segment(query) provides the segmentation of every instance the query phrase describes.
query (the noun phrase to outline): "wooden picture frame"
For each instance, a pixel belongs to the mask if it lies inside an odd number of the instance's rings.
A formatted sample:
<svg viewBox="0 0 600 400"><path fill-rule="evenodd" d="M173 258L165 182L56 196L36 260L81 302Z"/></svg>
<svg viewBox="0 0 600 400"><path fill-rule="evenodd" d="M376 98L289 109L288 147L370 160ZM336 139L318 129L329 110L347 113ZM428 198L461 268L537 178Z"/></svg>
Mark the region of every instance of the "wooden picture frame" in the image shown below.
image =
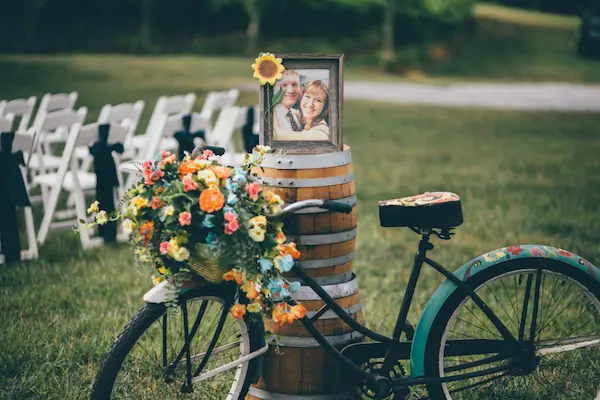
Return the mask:
<svg viewBox="0 0 600 400"><path fill-rule="evenodd" d="M280 58L284 67L283 77L272 86L268 85L261 86L259 95L260 115L260 132L259 143L270 147L277 152L304 154L328 153L343 150L344 145L342 123L343 83L343 54L325 54L279 53L274 56ZM279 93L279 103L273 104L275 93ZM299 83L299 92L295 88L295 82Z"/></svg>

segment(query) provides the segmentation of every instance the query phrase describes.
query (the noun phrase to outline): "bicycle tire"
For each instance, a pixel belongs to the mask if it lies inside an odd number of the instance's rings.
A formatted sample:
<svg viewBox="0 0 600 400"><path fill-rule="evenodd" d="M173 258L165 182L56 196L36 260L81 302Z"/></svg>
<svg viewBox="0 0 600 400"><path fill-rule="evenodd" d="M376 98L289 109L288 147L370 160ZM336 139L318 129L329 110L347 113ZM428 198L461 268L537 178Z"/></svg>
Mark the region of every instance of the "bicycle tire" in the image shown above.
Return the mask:
<svg viewBox="0 0 600 400"><path fill-rule="evenodd" d="M112 345L99 370L92 386L90 400L110 400L115 383L124 361L136 343L151 326L166 313L167 309L165 304L149 304L144 305L138 312L125 326ZM232 295L231 287L226 285L209 285L187 292L180 296L180 304L203 296L220 298L226 301L230 300ZM262 368L263 357L259 356L245 363L247 367L243 381L235 390L239 392L232 400L243 399L249 390L250 385L257 382ZM251 324L246 315L243 321L247 328L249 340L249 354L265 346L264 327L261 321L253 320Z"/></svg>
<svg viewBox="0 0 600 400"><path fill-rule="evenodd" d="M568 264L561 261L549 259L526 259L510 260L498 264L493 268L482 271L465 281L468 287L473 290L484 286L486 282L492 281L495 277L501 277L508 274L532 269L531 262L541 263L543 270L561 274L575 281L586 289L600 303L600 282L594 280L584 272L575 268ZM428 338L425 352L424 367L426 376L436 378L440 376L440 351L447 325L455 313L462 305L464 300L469 296L465 292L458 290L449 297L441 308L432 325ZM443 389L443 385L439 383L426 384L430 400L457 398L454 396L449 397ZM482 299L485 303L487 299Z"/></svg>

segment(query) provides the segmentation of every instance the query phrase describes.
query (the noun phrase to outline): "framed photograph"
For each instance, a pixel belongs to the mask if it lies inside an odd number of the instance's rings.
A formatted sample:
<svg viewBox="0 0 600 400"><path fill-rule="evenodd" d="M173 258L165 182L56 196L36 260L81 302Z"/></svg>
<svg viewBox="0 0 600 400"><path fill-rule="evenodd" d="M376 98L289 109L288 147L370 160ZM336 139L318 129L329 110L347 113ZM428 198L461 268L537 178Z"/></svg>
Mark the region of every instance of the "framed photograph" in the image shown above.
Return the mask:
<svg viewBox="0 0 600 400"><path fill-rule="evenodd" d="M276 58L281 58L284 69L275 84L261 86L260 97L260 144L271 146L274 150L292 153L324 153L342 150L344 144L342 126L343 76L343 54L292 54L275 54Z"/></svg>

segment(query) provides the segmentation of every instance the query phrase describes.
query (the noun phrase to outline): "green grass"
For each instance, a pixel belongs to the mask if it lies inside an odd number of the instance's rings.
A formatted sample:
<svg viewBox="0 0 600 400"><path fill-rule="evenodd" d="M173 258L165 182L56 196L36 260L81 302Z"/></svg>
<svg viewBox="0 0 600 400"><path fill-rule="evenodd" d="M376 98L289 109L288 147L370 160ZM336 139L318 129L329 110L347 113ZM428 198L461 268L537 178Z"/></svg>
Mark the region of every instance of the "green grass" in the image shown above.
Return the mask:
<svg viewBox="0 0 600 400"><path fill-rule="evenodd" d="M354 270L358 276L368 326L389 334L396 317L392 310L400 303L418 236L405 229L380 229L376 201L434 190L452 190L462 196L465 221L451 242L437 242L433 257L452 270L479 254L515 243L541 243L569 249L598 264L600 257L600 214L596 211L600 200L600 139L597 135L600 115L584 113L527 112L454 109L345 102L345 141L352 146L359 203L359 227ZM82 252L77 237L72 232L54 233L41 249L40 260L17 267L0 267L0 301L2 305L0 339L0 399L83 399L89 396L89 386L100 362L121 328L142 305L141 295L152 285L148 277L135 270L132 253L125 245ZM195 91L199 94L198 109L208 88L229 88L228 78L239 73L233 63L223 67L215 60L189 58L156 60L151 58L77 56L73 57L39 57L37 61L14 63L14 57L1 59L0 92L10 98L54 91L79 90L79 105L87 105L94 117L103 104L142 99L147 101L146 119L158 95ZM419 283L410 319L414 322L441 279L435 272L426 269ZM257 95L245 93L239 104L254 104ZM123 64L136 67L122 71Z"/></svg>

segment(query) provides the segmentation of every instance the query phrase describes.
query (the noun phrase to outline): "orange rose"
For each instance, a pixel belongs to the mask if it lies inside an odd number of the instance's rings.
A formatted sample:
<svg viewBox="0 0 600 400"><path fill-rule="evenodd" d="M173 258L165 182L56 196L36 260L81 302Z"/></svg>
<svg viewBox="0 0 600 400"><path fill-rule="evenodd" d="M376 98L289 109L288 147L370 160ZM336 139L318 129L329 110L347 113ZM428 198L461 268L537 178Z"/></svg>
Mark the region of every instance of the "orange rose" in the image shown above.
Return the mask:
<svg viewBox="0 0 600 400"><path fill-rule="evenodd" d="M152 236L153 232L154 225L153 221L151 221L144 223L140 228L140 233L144 238L146 242L148 242Z"/></svg>
<svg viewBox="0 0 600 400"><path fill-rule="evenodd" d="M300 319L304 317L306 310L306 308L301 304L299 304L292 307L291 307L290 311L290 315L295 319Z"/></svg>
<svg viewBox="0 0 600 400"><path fill-rule="evenodd" d="M179 168L179 172L180 178L182 178L189 173L193 173L199 171L199 166L193 163L195 162L192 161L186 161L188 162L184 162L180 163Z"/></svg>
<svg viewBox="0 0 600 400"><path fill-rule="evenodd" d="M246 306L238 303L235 303L231 308L230 312L234 318L238 319L243 317L246 313Z"/></svg>
<svg viewBox="0 0 600 400"><path fill-rule="evenodd" d="M224 197L220 190L216 186L211 186L201 192L199 199L199 204L202 211L209 213L220 210L223 206L225 201Z"/></svg>
<svg viewBox="0 0 600 400"><path fill-rule="evenodd" d="M226 281L235 281L239 286L243 281L243 276L238 270L234 269L231 270L223 275L223 279Z"/></svg>
<svg viewBox="0 0 600 400"><path fill-rule="evenodd" d="M293 242L286 244L279 244L277 247L281 256L285 256L287 254L291 255L293 259L297 260L301 257L301 252L296 248L296 244Z"/></svg>
<svg viewBox="0 0 600 400"><path fill-rule="evenodd" d="M229 168L228 168L224 166L212 166L211 168L214 173L217 177L219 179L224 179L229 177L231 173Z"/></svg>

